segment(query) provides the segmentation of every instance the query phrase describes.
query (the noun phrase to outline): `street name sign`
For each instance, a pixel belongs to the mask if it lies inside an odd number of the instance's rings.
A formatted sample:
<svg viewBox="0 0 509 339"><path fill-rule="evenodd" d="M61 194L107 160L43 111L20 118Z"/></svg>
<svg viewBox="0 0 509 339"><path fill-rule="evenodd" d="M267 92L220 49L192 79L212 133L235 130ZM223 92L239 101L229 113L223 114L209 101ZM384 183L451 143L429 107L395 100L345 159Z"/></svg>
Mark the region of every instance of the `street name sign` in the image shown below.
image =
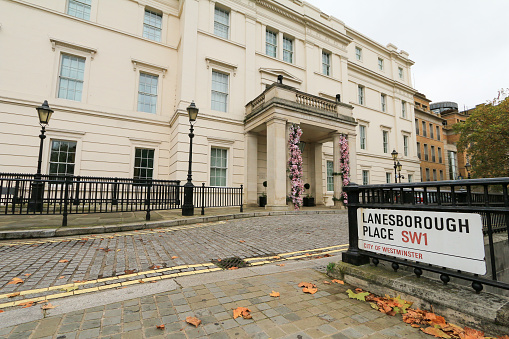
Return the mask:
<svg viewBox="0 0 509 339"><path fill-rule="evenodd" d="M430 264L482 275L486 274L484 239L482 229L482 220L479 214L469 213L434 212L418 211L370 209L359 208L358 213L358 219L359 249L377 253Z"/></svg>

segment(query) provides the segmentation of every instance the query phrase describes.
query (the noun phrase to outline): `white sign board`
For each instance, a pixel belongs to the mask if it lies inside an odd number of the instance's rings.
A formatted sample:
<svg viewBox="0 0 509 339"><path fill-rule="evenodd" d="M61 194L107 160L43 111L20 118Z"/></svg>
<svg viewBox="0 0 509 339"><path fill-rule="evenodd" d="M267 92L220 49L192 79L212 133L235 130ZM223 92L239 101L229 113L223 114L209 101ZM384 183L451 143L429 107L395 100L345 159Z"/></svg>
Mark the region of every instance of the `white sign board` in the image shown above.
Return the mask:
<svg viewBox="0 0 509 339"><path fill-rule="evenodd" d="M399 210L363 209L358 210L358 219L359 249L401 258L482 275L486 274L484 239L482 231L482 220L480 214L468 213L434 212Z"/></svg>

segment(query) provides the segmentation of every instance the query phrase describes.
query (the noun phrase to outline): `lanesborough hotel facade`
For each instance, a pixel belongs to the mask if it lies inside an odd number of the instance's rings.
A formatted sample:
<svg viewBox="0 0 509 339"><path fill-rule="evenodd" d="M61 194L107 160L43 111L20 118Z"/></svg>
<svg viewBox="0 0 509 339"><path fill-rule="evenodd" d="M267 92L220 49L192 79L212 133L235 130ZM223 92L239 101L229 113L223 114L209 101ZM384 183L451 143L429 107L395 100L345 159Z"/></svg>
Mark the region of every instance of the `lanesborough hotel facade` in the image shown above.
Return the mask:
<svg viewBox="0 0 509 339"><path fill-rule="evenodd" d="M364 184L394 182L392 150L398 151L405 181L420 181L414 122L414 106L409 54L390 44L384 47L306 2L294 0L0 0L0 173L35 173L39 147L39 126L35 108L47 99L54 112L47 130L42 165L42 173L110 177L145 177L186 181L189 151L189 122L186 109L193 100L199 109L193 144L193 183L217 186L245 186L245 203L254 205L261 194L267 193L267 209L286 209L286 197L290 190L288 167L290 130L298 125L301 131L303 179L311 187L304 192L314 196L317 204L331 204L342 192L340 139L348 139L350 180Z"/></svg>

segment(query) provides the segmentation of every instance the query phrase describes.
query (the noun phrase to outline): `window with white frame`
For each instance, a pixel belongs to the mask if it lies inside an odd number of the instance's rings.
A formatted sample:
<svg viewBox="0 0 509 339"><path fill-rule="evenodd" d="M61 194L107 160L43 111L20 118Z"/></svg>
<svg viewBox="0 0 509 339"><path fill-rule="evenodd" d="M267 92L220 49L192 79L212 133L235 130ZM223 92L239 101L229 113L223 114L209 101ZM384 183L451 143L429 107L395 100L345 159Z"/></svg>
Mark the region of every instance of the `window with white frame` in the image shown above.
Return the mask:
<svg viewBox="0 0 509 339"><path fill-rule="evenodd" d="M384 130L383 133L383 153L388 153L389 151L389 132Z"/></svg>
<svg viewBox="0 0 509 339"><path fill-rule="evenodd" d="M360 148L364 150L367 149L367 142L366 138L367 138L366 130L366 126L362 125L359 125L359 132L360 144Z"/></svg>
<svg viewBox="0 0 509 339"><path fill-rule="evenodd" d="M162 23L162 14L145 8L144 20L143 33L143 37L159 42L161 41Z"/></svg>
<svg viewBox="0 0 509 339"><path fill-rule="evenodd" d="M403 68L399 67L398 68L398 74L400 79L403 79Z"/></svg>
<svg viewBox="0 0 509 339"><path fill-rule="evenodd" d="M360 85L358 85L358 102L360 105L364 105L365 102L364 97L364 87Z"/></svg>
<svg viewBox="0 0 509 339"><path fill-rule="evenodd" d="M355 52L356 60L362 60L362 49L359 47L355 47Z"/></svg>
<svg viewBox="0 0 509 339"><path fill-rule="evenodd" d="M401 116L404 118L406 118L406 101L402 101L401 104Z"/></svg>
<svg viewBox="0 0 509 339"><path fill-rule="evenodd" d="M404 156L408 156L409 154L409 137L405 135L403 136L404 152Z"/></svg>
<svg viewBox="0 0 509 339"><path fill-rule="evenodd" d="M381 108L382 112L386 112L386 96L385 94L381 94Z"/></svg>
<svg viewBox="0 0 509 339"><path fill-rule="evenodd" d="M227 39L229 38L229 28L230 16L230 12L217 6L215 7L214 22L214 34L220 37Z"/></svg>
<svg viewBox="0 0 509 339"><path fill-rule="evenodd" d="M133 178L136 180L140 180L153 179L154 165L154 156L155 150L147 148L135 148L135 156Z"/></svg>
<svg viewBox="0 0 509 339"><path fill-rule="evenodd" d="M77 141L56 140L52 140L51 145L51 150L49 164L49 175L74 175L76 151Z"/></svg>
<svg viewBox="0 0 509 339"><path fill-rule="evenodd" d="M283 39L283 61L291 63L293 63L293 53L294 55L293 48L294 40L288 37L284 36Z"/></svg>
<svg viewBox="0 0 509 339"><path fill-rule="evenodd" d="M408 181L409 183L413 182L413 174L409 174L407 175Z"/></svg>
<svg viewBox="0 0 509 339"><path fill-rule="evenodd" d="M277 33L268 29L266 31L266 55L273 57L277 57Z"/></svg>
<svg viewBox="0 0 509 339"><path fill-rule="evenodd" d="M158 89L158 76L146 73L140 72L138 94L138 111L143 112L152 113L156 114Z"/></svg>
<svg viewBox="0 0 509 339"><path fill-rule="evenodd" d="M333 168L333 161L327 161L327 191L334 191L334 185Z"/></svg>
<svg viewBox="0 0 509 339"><path fill-rule="evenodd" d="M384 69L384 60L382 58L378 58L378 66L379 70L383 71Z"/></svg>
<svg viewBox="0 0 509 339"><path fill-rule="evenodd" d="M210 177L210 186L226 186L227 180L228 150L220 148L211 148Z"/></svg>
<svg viewBox="0 0 509 339"><path fill-rule="evenodd" d="M91 4L91 0L68 0L67 13L69 15L86 20L90 20Z"/></svg>
<svg viewBox="0 0 509 339"><path fill-rule="evenodd" d="M369 170L363 170L362 173L362 179L363 185L368 185L369 183Z"/></svg>
<svg viewBox="0 0 509 339"><path fill-rule="evenodd" d="M81 101L83 89L85 63L86 59L84 58L65 54L61 54L61 63L59 79L59 84L58 97L60 98L77 101Z"/></svg>
<svg viewBox="0 0 509 339"><path fill-rule="evenodd" d="M391 183L392 179L392 172L386 172L386 183Z"/></svg>
<svg viewBox="0 0 509 339"><path fill-rule="evenodd" d="M322 73L325 75L330 76L331 74L331 54L325 51L322 51Z"/></svg>
<svg viewBox="0 0 509 339"><path fill-rule="evenodd" d="M211 102L211 108L216 111L227 112L228 105L229 83L229 75L224 73L218 72L214 70L212 72L212 79Z"/></svg>

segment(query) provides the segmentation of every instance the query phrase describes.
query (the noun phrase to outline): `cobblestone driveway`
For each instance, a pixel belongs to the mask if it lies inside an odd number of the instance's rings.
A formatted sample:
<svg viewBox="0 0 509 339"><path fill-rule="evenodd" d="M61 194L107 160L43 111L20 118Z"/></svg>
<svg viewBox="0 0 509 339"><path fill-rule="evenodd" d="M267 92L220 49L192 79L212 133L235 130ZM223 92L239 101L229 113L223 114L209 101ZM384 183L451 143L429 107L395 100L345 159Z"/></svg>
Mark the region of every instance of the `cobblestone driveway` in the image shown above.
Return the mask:
<svg viewBox="0 0 509 339"><path fill-rule="evenodd" d="M214 259L238 256L242 258L270 255L287 252L307 250L344 244L348 242L347 221L346 213L336 214L293 215L237 219L206 224L191 225L184 229L156 229L152 231L146 231L88 236L82 238L52 239L47 240L62 240L57 242L41 241L30 244L24 244L20 241L12 247L13 241L0 243L0 263L0 292L4 294L65 284L83 280L90 280L121 275L132 270L138 272L150 270L155 266L162 267L207 263ZM23 278L24 284L7 284L14 277Z"/></svg>

